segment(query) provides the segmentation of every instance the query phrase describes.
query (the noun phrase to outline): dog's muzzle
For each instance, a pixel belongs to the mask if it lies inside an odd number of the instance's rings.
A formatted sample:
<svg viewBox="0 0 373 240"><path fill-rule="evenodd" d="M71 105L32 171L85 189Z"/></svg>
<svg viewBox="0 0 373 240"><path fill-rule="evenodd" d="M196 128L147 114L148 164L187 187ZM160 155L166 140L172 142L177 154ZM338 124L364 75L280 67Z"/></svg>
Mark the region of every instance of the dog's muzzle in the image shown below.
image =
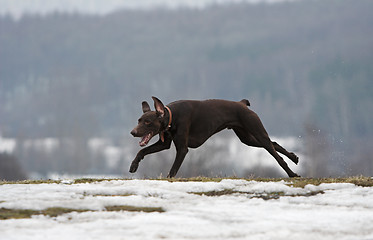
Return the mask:
<svg viewBox="0 0 373 240"><path fill-rule="evenodd" d="M136 129L135 129L130 132L134 137L141 137L141 139L139 143L140 146L142 147L147 145L153 136L153 133L151 132L148 133L143 136L140 136L137 131Z"/></svg>
<svg viewBox="0 0 373 240"><path fill-rule="evenodd" d="M133 130L129 133L135 137L138 137L137 132L134 128Z"/></svg>

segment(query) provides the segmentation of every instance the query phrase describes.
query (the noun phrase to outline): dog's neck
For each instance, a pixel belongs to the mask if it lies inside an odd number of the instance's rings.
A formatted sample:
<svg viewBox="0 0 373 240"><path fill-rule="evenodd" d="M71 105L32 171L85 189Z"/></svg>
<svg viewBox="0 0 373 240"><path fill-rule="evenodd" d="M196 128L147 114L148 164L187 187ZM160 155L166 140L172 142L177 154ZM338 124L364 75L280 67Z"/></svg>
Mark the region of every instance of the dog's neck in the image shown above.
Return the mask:
<svg viewBox="0 0 373 240"><path fill-rule="evenodd" d="M164 142L164 132L168 131L171 127L172 119L172 113L169 107L165 106L165 110L166 108L169 114L169 121L165 129L166 130L161 131L160 134L161 141Z"/></svg>

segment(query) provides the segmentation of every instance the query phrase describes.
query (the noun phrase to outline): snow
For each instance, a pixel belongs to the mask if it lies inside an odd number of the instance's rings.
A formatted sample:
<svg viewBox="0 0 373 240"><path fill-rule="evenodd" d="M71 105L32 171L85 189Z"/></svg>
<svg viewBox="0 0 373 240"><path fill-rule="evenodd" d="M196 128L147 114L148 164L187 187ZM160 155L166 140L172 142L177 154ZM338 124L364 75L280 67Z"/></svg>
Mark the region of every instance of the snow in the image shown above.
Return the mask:
<svg viewBox="0 0 373 240"><path fill-rule="evenodd" d="M5 138L2 137L0 133L0 153L5 152L9 154L13 152L16 146L16 141L15 139Z"/></svg>
<svg viewBox="0 0 373 240"><path fill-rule="evenodd" d="M67 179L58 184L6 184L0 186L0 208L41 210L51 207L61 207L93 210L80 213L74 212L54 217L39 215L34 216L30 219L18 219L0 220L0 239L172 239L367 239L373 239L373 188L356 186L352 184L342 183L322 184L318 186L308 185L303 188L290 187L288 182L262 182L226 179L219 182L172 182L156 180L110 180L99 182L80 184L73 184L74 180ZM144 207L162 207L166 212L112 212L104 211L106 206L125 205ZM209 196L196 193L229 190L234 193L218 196ZM270 196L281 191L282 196L266 200L261 196ZM310 196L311 191L316 194Z"/></svg>
<svg viewBox="0 0 373 240"><path fill-rule="evenodd" d="M190 164L196 164L203 158L208 159L203 163L207 169L211 169L211 176L216 171L220 171L218 175L231 175L246 176L248 171L254 168L265 169L269 169L281 175L286 176L286 174L269 153L262 148L249 147L245 145L231 132L227 131L212 136L207 142L197 149L190 149L183 166ZM120 145L107 138L91 138L86 141L87 151L98 159L102 159L108 169L113 170L125 166L129 167L134 157L139 150L138 139ZM28 139L21 141L9 138L2 138L0 134L0 152L6 152L17 156L22 152L27 155L28 151L46 158L50 158L56 154L69 148L75 147L74 140L69 138L63 139L50 138ZM301 164L296 165L284 157L290 164L291 169L295 172L304 176L305 167L310 164L310 160L304 153L302 138L294 137L272 137L273 140L280 143L285 148L296 153L302 161ZM170 150L159 153L148 155L145 159L146 162L154 162L161 165L160 159L164 158L170 160L175 159L175 148L173 144ZM46 175L41 175L37 172L29 174L33 180L42 178L51 179L58 179L57 172L50 172ZM134 176L141 177L145 175L149 177L149 171L144 174L143 169L140 164L139 172ZM161 172L154 172L154 177L159 176ZM158 141L154 137L152 141ZM93 169L97 172L100 170ZM171 164L167 168L171 168ZM18 151L15 151L17 146ZM220 167L215 166L220 164Z"/></svg>
<svg viewBox="0 0 373 240"><path fill-rule="evenodd" d="M52 153L59 148L60 144L60 141L56 138L45 138L41 139L31 139L25 140L23 144L26 149L34 149L39 151L43 151L47 153Z"/></svg>

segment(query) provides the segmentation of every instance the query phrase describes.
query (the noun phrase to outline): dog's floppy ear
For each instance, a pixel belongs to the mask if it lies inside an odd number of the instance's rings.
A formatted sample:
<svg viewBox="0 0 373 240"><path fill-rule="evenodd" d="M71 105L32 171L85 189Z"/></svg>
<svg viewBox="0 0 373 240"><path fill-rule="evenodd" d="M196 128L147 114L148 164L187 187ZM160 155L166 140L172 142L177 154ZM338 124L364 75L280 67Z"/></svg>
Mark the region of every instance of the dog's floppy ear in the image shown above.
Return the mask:
<svg viewBox="0 0 373 240"><path fill-rule="evenodd" d="M157 114L159 117L163 117L165 112L164 106L162 102L157 98L153 96L152 98L154 102L154 104Z"/></svg>
<svg viewBox="0 0 373 240"><path fill-rule="evenodd" d="M149 111L151 111L149 104L145 101L142 102L142 107L143 113L145 113Z"/></svg>

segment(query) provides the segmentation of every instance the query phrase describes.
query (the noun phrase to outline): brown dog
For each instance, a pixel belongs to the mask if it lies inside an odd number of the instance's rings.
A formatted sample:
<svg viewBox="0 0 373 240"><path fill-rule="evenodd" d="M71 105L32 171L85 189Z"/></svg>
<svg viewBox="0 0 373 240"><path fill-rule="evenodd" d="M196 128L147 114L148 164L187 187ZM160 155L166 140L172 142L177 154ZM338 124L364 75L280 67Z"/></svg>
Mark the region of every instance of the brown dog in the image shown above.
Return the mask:
<svg viewBox="0 0 373 240"><path fill-rule="evenodd" d="M293 153L286 150L275 142L271 141L264 127L256 113L247 108L250 104L248 100L244 99L239 102L228 101L224 100L209 100L203 101L183 100L174 102L165 107L157 97L152 97L154 102L155 111L151 111L148 103L144 101L142 105L143 114L138 121L138 125L130 133L135 137L141 137L140 146L146 146L152 137L159 134L160 138L158 142L139 151L132 163L129 171L133 174L137 170L139 163L146 155L164 150L170 148L172 140L174 142L177 152L175 161L167 177L174 177L177 173L188 151L188 148L196 148L200 146L210 137L214 134L226 128L233 130L241 141L248 146L261 147L266 149L277 161L290 177L300 177L290 169L285 161L276 153L279 152L285 155L296 164L298 163L298 157Z"/></svg>

